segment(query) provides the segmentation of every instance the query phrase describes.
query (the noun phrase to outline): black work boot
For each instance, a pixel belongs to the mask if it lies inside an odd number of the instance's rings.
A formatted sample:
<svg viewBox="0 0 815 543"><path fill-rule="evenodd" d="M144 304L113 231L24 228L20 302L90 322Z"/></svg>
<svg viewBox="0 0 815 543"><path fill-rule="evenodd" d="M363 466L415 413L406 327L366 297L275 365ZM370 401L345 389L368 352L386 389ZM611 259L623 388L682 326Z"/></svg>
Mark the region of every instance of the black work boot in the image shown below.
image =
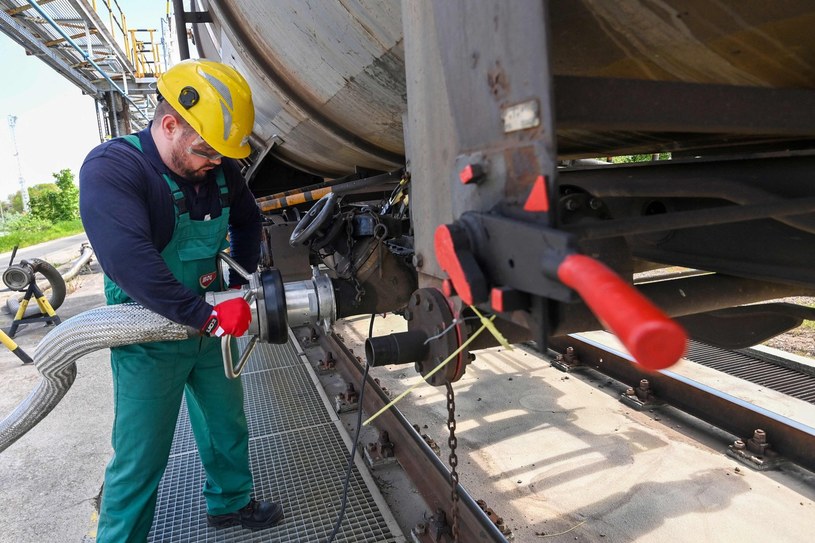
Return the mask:
<svg viewBox="0 0 815 543"><path fill-rule="evenodd" d="M213 515L207 514L208 525L217 529L240 525L244 528L252 530L258 530L268 528L277 524L283 517L283 510L280 504L267 501L258 501L251 499L247 505L236 512L219 515Z"/></svg>

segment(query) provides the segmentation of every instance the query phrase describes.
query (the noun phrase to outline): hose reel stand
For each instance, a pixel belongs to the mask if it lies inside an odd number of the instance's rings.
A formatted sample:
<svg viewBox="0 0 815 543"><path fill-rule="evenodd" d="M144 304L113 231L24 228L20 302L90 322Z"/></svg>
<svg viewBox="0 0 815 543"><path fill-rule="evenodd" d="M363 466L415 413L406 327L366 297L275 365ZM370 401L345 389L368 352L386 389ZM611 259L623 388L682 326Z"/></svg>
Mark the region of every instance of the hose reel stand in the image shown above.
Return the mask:
<svg viewBox="0 0 815 543"><path fill-rule="evenodd" d="M2 273L2 279L5 285L11 290L25 293L15 314L8 333L8 337L14 337L20 324L43 321L47 324L58 325L61 321L55 311L64 301L66 290L65 282L60 273L49 263L40 259L23 260L18 264L12 263L17 252L15 247L8 268ZM51 298L47 299L37 284L36 278L37 274L42 275L49 283L51 287ZM40 312L32 315L26 315L26 311L33 296Z"/></svg>

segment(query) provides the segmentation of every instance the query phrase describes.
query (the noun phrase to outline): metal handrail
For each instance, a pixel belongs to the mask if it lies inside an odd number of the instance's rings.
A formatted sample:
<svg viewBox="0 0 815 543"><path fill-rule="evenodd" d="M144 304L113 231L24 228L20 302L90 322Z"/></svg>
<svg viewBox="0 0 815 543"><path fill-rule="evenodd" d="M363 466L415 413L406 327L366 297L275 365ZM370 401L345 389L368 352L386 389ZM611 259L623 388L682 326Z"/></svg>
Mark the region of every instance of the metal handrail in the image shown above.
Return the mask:
<svg viewBox="0 0 815 543"><path fill-rule="evenodd" d="M116 84L102 69L95 61L91 59L89 54L82 49L42 8L35 0L27 0L30 5L67 41L72 47L78 51L87 62L95 68L98 73L102 75L104 79L132 105L141 115L146 121L150 120L145 112L131 99L129 95Z"/></svg>

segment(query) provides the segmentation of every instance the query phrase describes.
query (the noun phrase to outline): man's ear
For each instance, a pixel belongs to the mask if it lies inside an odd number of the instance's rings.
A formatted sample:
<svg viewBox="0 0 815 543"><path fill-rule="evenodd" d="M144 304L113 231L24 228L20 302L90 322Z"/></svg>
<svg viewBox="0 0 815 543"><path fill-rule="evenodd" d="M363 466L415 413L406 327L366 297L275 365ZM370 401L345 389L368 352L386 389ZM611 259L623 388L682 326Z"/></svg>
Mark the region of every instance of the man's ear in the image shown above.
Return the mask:
<svg viewBox="0 0 815 543"><path fill-rule="evenodd" d="M172 115L166 114L161 119L161 129L166 139L171 140L177 139L179 137L183 134L183 128L177 119Z"/></svg>

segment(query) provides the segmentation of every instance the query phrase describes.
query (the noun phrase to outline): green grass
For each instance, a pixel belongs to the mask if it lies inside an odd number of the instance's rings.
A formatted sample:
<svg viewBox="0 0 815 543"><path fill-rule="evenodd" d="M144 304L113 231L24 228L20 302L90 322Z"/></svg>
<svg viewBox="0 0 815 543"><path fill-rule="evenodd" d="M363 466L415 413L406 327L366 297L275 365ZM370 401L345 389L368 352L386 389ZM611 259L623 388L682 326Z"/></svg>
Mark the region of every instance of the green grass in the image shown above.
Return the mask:
<svg viewBox="0 0 815 543"><path fill-rule="evenodd" d="M16 245L21 248L80 233L84 231L84 227L79 219L60 222L51 225L37 224L22 224L10 230L0 237L0 252L7 252L12 250Z"/></svg>

